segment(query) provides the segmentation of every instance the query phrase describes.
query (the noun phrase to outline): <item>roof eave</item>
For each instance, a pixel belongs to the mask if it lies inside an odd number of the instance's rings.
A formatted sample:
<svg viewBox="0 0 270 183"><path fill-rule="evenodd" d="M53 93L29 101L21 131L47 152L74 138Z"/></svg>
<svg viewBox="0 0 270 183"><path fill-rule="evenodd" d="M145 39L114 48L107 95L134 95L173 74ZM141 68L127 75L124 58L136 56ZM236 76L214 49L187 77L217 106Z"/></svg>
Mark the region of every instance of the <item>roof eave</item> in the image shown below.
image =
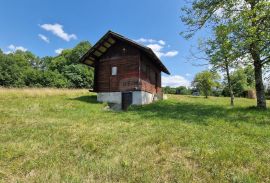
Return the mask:
<svg viewBox="0 0 270 183"><path fill-rule="evenodd" d="M92 52L94 52L96 48L97 47L107 38L111 35L112 37L120 39L120 40L125 41L131 43L140 49L143 50L153 57L153 59L157 61L157 63L161 69L161 71L169 75L170 75L170 73L163 63L161 61L152 50L151 48L141 45L138 43L121 35L114 32L110 30L92 47L91 47L87 53L83 55L79 61L81 63L89 66L94 67L94 62L92 65L90 64L85 63L85 62Z"/></svg>

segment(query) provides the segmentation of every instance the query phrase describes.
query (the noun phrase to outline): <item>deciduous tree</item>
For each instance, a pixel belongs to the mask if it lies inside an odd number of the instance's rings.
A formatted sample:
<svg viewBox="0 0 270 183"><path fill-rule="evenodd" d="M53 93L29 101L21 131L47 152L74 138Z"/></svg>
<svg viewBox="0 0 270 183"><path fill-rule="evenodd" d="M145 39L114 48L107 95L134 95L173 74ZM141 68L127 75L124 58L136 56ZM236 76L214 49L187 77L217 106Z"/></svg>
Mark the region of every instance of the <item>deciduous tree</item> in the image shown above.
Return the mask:
<svg viewBox="0 0 270 183"><path fill-rule="evenodd" d="M269 0L233 0L229 1L211 0L192 0L190 4L183 8L185 15L182 16L182 21L189 27L188 31L184 34L187 39L193 36L195 32L206 26L214 27L221 24L225 24L229 26L234 37L234 41L238 43L239 51L241 51L243 55L250 54L253 62L254 68L257 99L257 108L266 108L266 102L263 83L262 70L264 66L270 62L270 4Z"/></svg>
<svg viewBox="0 0 270 183"><path fill-rule="evenodd" d="M238 57L239 53L235 48L233 42L231 41L229 36L230 32L229 27L228 27L224 25L220 25L215 28L214 34L214 38L207 41L206 40L206 45L203 49L209 59L209 63L212 65L214 70L218 70L225 73L225 77L227 80L227 87L229 90L231 101L231 106L234 106L234 97L233 86L232 88L230 69L235 68L237 64L236 60Z"/></svg>
<svg viewBox="0 0 270 183"><path fill-rule="evenodd" d="M203 71L197 74L196 75L193 82L192 83L193 86L197 88L200 92L204 94L205 98L209 98L208 97L211 93L211 91L213 88L218 86L220 84L218 83L219 75L216 73L215 73L208 71Z"/></svg>

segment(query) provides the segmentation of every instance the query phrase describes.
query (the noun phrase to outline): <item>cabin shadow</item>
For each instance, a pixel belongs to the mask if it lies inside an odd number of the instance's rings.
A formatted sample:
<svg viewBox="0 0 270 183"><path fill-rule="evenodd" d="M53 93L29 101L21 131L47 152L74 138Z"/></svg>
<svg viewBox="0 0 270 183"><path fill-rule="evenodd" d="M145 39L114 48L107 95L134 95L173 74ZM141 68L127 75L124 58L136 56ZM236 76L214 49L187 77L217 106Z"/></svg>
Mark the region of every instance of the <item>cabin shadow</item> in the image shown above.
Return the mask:
<svg viewBox="0 0 270 183"><path fill-rule="evenodd" d="M70 100L75 100L87 103L96 104L100 102L97 102L97 96L95 95L84 95L86 96L82 96L75 98L74 98Z"/></svg>
<svg viewBox="0 0 270 183"><path fill-rule="evenodd" d="M143 106L131 107L129 110L130 112L140 116L144 119L161 119L165 120L167 119L178 120L182 122L190 123L194 123L202 125L208 125L209 123L221 120L230 123L239 123L237 122L254 123L255 122L254 115L247 115L247 113L256 113L257 117L262 116L269 115L270 111L268 110L266 115L265 111L260 112L256 109L249 107L243 108L245 107L236 107L232 108L224 106L211 105L203 104L192 104L183 102L179 102L171 103L164 101L160 101L155 103ZM270 122L264 121L260 122L258 121L257 125L269 125Z"/></svg>

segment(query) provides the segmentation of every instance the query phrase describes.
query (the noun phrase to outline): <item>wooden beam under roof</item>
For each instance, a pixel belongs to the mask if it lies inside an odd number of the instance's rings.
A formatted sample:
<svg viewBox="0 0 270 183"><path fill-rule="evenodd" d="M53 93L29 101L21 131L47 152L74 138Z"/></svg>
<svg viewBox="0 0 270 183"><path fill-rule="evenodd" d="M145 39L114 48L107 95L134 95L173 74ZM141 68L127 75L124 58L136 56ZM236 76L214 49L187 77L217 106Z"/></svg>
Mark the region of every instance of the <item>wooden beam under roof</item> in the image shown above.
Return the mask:
<svg viewBox="0 0 270 183"><path fill-rule="evenodd" d="M92 60L96 60L96 58L90 56L89 59Z"/></svg>
<svg viewBox="0 0 270 183"><path fill-rule="evenodd" d="M94 61L92 60L87 59L85 62L85 64L92 66L94 63Z"/></svg>
<svg viewBox="0 0 270 183"><path fill-rule="evenodd" d="M97 49L100 51L104 53L107 51L107 48L103 46L101 46Z"/></svg>
<svg viewBox="0 0 270 183"><path fill-rule="evenodd" d="M108 37L108 42L112 44L114 44L116 41L110 37L109 39Z"/></svg>
<svg viewBox="0 0 270 183"><path fill-rule="evenodd" d="M111 46L111 44L105 41L103 44L104 47L110 48Z"/></svg>
<svg viewBox="0 0 270 183"><path fill-rule="evenodd" d="M100 57L102 54L100 51L96 50L95 50L93 54L98 57Z"/></svg>

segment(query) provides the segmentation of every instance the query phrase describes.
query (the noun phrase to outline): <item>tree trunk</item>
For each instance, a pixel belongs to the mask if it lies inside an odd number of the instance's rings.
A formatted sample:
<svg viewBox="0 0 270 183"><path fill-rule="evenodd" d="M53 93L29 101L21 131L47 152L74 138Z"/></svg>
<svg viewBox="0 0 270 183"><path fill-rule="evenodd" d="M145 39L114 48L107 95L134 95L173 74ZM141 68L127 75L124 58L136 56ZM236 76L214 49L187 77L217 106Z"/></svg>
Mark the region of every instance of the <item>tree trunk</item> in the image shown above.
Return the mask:
<svg viewBox="0 0 270 183"><path fill-rule="evenodd" d="M250 52L253 60L255 76L255 83L257 99L257 107L259 108L266 109L266 101L264 88L262 74L262 65L261 61L260 56L257 50L257 46L255 44L251 44L250 47Z"/></svg>
<svg viewBox="0 0 270 183"><path fill-rule="evenodd" d="M209 94L207 88L205 91L205 99L206 97L207 99Z"/></svg>
<svg viewBox="0 0 270 183"><path fill-rule="evenodd" d="M262 66L259 59L259 62L258 60L254 60L255 77L256 90L257 100L257 107L259 108L266 109L267 105L266 107L266 101L264 88L262 74Z"/></svg>
<svg viewBox="0 0 270 183"><path fill-rule="evenodd" d="M258 48L257 43L256 41L253 41L253 43L251 43L249 48L253 60L255 76L256 93L257 97L257 107L262 109L266 109L266 101L264 89L262 74L262 68L263 66L261 61L260 52ZM256 28L257 23L256 20L256 13L253 13L251 23L253 28ZM251 10L253 10L254 11L257 1L251 0L253 1L247 1L251 6ZM255 40L260 40L258 36L259 36L258 32L254 35L256 39Z"/></svg>
<svg viewBox="0 0 270 183"><path fill-rule="evenodd" d="M234 95L231 83L231 81L229 69L228 63L227 62L225 66L227 77L228 85L230 93L231 102L231 106L234 106Z"/></svg>

